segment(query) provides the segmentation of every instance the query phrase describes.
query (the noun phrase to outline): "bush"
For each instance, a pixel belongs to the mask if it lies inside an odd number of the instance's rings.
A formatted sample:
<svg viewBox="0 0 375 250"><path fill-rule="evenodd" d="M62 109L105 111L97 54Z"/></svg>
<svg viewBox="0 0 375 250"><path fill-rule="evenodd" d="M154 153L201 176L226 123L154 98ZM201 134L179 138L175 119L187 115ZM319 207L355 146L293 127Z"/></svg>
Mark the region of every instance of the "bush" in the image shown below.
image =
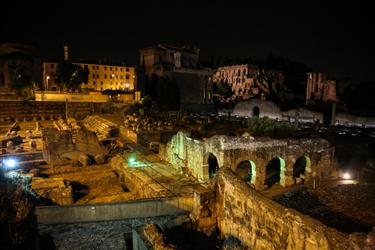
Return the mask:
<svg viewBox="0 0 375 250"><path fill-rule="evenodd" d="M248 120L248 131L251 135L256 136L267 136L275 138L281 138L292 137L296 136L297 128L296 126L288 122L280 122L264 117L263 118L253 117Z"/></svg>

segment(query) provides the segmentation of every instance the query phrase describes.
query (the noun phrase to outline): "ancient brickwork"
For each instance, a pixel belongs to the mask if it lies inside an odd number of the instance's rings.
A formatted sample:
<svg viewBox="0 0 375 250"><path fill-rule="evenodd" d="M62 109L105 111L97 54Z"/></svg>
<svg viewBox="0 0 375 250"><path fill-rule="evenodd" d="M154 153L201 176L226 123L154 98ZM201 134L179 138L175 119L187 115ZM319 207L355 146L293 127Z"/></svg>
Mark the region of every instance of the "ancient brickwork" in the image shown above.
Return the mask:
<svg viewBox="0 0 375 250"><path fill-rule="evenodd" d="M252 169L248 169L251 173L251 182L257 190L263 190L266 177L266 168L269 162L275 158L279 158L280 185L285 187L294 185L299 177L293 175L293 171L298 158L305 157L305 164L302 177L305 181L309 181L313 176L317 176L322 177L330 175L335 169L334 158L334 149L330 146L328 142L322 139L301 139L289 140L255 139L239 137L216 136L203 140L197 140L190 137L188 133L178 132L168 143L160 145L159 156L172 164L181 168L188 168L194 176L201 180L206 180L210 178L209 173L217 170L210 168L210 157L214 157L217 162L217 168L226 167L232 169L235 173L241 162L252 161Z"/></svg>
<svg viewBox="0 0 375 250"><path fill-rule="evenodd" d="M288 209L265 197L249 187L249 186L227 169L222 169L218 176L216 199L218 204L217 209L217 223L222 235L227 237L231 236L240 240L243 244L252 249L341 249L373 249L374 236L373 232L368 235L358 233L349 235L328 227L317 221L292 209Z"/></svg>
<svg viewBox="0 0 375 250"><path fill-rule="evenodd" d="M78 129L75 140L74 144L72 138L72 133L68 130L60 131L54 128L43 129L43 136L44 146L43 150L44 158L51 164L56 165L60 165L68 162L71 160L79 162L83 165L87 165L93 162L91 161L93 160L99 163L103 163L103 157L105 162L105 155L107 154L107 150L104 147L98 140L94 133L83 128ZM89 159L88 155L92 158L92 159Z"/></svg>

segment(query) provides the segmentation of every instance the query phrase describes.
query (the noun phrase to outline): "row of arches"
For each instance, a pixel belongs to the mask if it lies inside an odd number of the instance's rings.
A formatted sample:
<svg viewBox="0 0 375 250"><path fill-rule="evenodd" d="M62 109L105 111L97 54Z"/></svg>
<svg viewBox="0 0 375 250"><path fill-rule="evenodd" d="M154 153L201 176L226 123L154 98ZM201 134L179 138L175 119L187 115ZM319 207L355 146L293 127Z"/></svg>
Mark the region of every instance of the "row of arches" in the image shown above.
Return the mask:
<svg viewBox="0 0 375 250"><path fill-rule="evenodd" d="M281 157L275 157L269 161L265 169L265 176L264 185L270 187L275 184L280 182L281 176L281 170L285 168L285 160ZM255 164L252 160L246 160L239 163L236 168L235 171L238 176L245 181L253 184L255 183L256 171L257 166ZM308 156L304 155L296 160L293 166L293 178L300 178L306 175L306 170L310 169L311 162ZM210 179L215 175L219 168L217 159L214 155L210 153L208 158L209 174Z"/></svg>
<svg viewBox="0 0 375 250"><path fill-rule="evenodd" d="M220 74L222 78L226 78L234 76L246 76L247 74L247 70L248 69L244 68L241 70L242 69L222 70L220 73Z"/></svg>

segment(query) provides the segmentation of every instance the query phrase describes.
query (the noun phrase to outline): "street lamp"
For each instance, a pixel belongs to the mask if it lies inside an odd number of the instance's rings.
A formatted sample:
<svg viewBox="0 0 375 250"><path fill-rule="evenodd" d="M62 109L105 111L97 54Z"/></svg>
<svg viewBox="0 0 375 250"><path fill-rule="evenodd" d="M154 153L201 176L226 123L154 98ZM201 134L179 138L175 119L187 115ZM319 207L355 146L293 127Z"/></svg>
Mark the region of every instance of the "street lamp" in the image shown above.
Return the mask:
<svg viewBox="0 0 375 250"><path fill-rule="evenodd" d="M115 75L113 74L111 75L112 79L112 84L111 89L115 89L115 87L113 87L113 86L115 82Z"/></svg>
<svg viewBox="0 0 375 250"><path fill-rule="evenodd" d="M46 89L48 92L48 82L50 78L51 77L47 75L46 78Z"/></svg>

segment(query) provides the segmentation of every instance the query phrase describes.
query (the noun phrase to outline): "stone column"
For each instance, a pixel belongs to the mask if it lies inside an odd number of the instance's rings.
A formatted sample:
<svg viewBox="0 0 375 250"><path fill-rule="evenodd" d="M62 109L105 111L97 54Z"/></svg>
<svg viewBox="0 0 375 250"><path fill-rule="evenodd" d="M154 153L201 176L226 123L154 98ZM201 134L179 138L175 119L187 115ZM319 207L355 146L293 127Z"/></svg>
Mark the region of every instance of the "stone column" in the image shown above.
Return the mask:
<svg viewBox="0 0 375 250"><path fill-rule="evenodd" d="M281 166L280 175L280 185L284 187L294 186L293 170L293 166L294 166L296 160L295 157L291 156L287 156L284 160L285 160L285 167Z"/></svg>

